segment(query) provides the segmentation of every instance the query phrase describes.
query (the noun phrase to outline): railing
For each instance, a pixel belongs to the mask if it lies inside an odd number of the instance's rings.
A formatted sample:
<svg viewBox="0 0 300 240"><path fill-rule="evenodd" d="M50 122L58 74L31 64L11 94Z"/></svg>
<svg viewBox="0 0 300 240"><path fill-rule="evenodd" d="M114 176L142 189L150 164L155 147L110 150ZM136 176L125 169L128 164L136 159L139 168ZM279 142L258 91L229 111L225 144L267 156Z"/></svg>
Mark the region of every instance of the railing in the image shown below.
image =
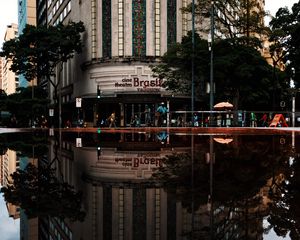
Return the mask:
<svg viewBox="0 0 300 240"><path fill-rule="evenodd" d="M288 126L292 126L292 112L280 111L241 111L243 110L235 111L225 110L223 111L193 111L195 112L187 111L171 111L164 116L155 116L152 126L165 127L207 127L211 126L212 127L268 127L276 114L282 114L283 117ZM300 112L295 112L295 127L300 127Z"/></svg>

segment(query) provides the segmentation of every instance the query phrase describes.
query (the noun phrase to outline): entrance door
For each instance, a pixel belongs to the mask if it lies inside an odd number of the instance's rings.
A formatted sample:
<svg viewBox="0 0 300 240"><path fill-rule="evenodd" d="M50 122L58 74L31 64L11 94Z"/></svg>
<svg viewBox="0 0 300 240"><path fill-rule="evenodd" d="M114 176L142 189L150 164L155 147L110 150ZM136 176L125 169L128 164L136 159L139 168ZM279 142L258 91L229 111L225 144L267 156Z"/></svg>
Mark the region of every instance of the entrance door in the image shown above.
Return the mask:
<svg viewBox="0 0 300 240"><path fill-rule="evenodd" d="M154 119L155 105L151 103L128 103L124 104L124 109L125 115L124 113L125 122L125 126L153 126L154 124Z"/></svg>

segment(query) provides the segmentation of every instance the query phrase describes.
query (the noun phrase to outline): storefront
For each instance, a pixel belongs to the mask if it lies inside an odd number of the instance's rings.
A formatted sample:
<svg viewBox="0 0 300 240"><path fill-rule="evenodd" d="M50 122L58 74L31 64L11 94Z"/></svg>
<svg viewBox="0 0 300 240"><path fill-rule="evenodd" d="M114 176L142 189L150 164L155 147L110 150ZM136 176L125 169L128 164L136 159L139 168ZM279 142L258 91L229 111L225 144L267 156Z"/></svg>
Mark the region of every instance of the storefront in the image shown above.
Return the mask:
<svg viewBox="0 0 300 240"><path fill-rule="evenodd" d="M85 76L89 79L87 82L78 82L74 89L74 96L80 96L83 100L84 121L88 123L87 126L109 126L108 120L112 113L115 115L116 127L142 126L158 126L158 118L156 110L161 103L170 111L182 110L186 111L190 110L190 96L182 96L174 95L163 87L163 80L154 76L148 64L143 65L125 64L110 64L94 65L87 71ZM170 118L170 114L168 114L168 118ZM166 119L168 123L170 119Z"/></svg>

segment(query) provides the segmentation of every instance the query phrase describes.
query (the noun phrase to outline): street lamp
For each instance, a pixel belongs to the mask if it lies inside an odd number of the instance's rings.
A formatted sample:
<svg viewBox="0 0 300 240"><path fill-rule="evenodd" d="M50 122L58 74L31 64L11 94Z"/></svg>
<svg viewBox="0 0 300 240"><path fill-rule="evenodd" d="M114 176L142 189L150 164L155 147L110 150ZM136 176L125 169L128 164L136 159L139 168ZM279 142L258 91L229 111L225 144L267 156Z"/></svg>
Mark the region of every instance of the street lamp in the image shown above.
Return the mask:
<svg viewBox="0 0 300 240"><path fill-rule="evenodd" d="M193 116L194 108L194 74L194 66L195 46L195 4L194 0L192 0L192 64L192 70L191 68L192 73L191 92L191 121L194 126Z"/></svg>
<svg viewBox="0 0 300 240"><path fill-rule="evenodd" d="M211 126L212 124L212 114L214 102L214 80L213 82L214 77L213 58L213 52L214 34L214 1L211 2L211 7L210 22L211 20L210 32L208 36L208 40L210 55L210 122L209 120Z"/></svg>
<svg viewBox="0 0 300 240"><path fill-rule="evenodd" d="M294 79L295 72L295 68L292 67L291 69L290 86L292 93L292 127L295 127L295 106L296 90L294 81L293 77Z"/></svg>

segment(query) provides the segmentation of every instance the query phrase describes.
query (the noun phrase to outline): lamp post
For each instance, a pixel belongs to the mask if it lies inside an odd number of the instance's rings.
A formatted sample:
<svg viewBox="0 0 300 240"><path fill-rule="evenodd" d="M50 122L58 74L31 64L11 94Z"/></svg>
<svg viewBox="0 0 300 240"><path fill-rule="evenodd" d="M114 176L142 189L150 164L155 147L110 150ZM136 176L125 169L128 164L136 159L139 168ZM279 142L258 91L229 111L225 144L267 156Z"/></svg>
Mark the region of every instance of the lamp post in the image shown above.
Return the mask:
<svg viewBox="0 0 300 240"><path fill-rule="evenodd" d="M295 68L292 67L291 70L292 71L290 81L290 86L292 94L292 127L295 127L295 103L296 93L295 84L293 79L295 74Z"/></svg>
<svg viewBox="0 0 300 240"><path fill-rule="evenodd" d="M214 80L213 82L214 77L213 58L213 52L214 34L214 1L212 1L211 4L211 10L210 19L211 23L210 28L210 32L208 38L209 47L210 55L210 95L210 118L209 122L211 126L212 124L212 114L214 102Z"/></svg>
<svg viewBox="0 0 300 240"><path fill-rule="evenodd" d="M192 61L191 65L192 69L191 68L192 73L191 90L191 120L193 126L194 124L193 118L194 106L194 80L195 76L194 71L194 66L195 46L195 4L194 0L192 0Z"/></svg>

